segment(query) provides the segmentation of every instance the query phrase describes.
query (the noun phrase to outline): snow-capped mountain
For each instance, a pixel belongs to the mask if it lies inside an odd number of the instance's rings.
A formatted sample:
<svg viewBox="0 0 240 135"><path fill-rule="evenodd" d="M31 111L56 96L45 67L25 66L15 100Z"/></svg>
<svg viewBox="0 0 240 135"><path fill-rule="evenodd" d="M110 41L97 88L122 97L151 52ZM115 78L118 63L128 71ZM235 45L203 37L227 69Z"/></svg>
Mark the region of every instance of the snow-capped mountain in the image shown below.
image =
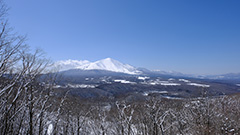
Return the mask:
<svg viewBox="0 0 240 135"><path fill-rule="evenodd" d="M72 69L76 69L78 67L88 64L90 64L90 62L86 60L79 60L81 61L77 60L72 60L68 59L70 60L67 60L63 61L65 60L55 62L54 66L60 71L64 71Z"/></svg>
<svg viewBox="0 0 240 135"><path fill-rule="evenodd" d="M94 62L90 62L86 60L83 61L73 60L59 61L54 64L60 69L58 70L62 71L72 69L92 70L103 70L115 72L130 74L140 74L141 72L134 67L127 64L124 64L118 61L111 58L107 58Z"/></svg>
<svg viewBox="0 0 240 135"><path fill-rule="evenodd" d="M193 78L204 79L223 80L240 80L240 73L236 73L219 75L204 75L206 76L200 75L184 74L180 72L172 71L153 70L149 70L144 68L136 68L128 64L124 64L118 61L111 58L105 58L107 59L98 60L100 61L91 62L87 60L68 60L55 62L55 68L56 66L59 71L64 71L72 69L80 69L84 71L98 70L109 71L119 73L123 73L133 75L138 75L142 74L147 75L164 75L173 76Z"/></svg>

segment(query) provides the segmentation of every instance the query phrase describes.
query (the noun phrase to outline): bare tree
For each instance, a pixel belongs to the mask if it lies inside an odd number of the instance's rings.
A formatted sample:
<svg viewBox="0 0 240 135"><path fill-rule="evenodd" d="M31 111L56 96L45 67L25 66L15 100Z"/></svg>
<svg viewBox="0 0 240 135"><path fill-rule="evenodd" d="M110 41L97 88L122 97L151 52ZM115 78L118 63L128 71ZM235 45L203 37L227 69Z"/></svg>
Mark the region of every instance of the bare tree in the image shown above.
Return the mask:
<svg viewBox="0 0 240 135"><path fill-rule="evenodd" d="M46 104L49 99L49 93L52 88L53 81L49 81L47 85L46 83L42 86L42 74L46 72L45 70L49 65L49 60L46 59L41 50L37 50L33 53L30 53L29 49L25 43L25 37L14 34L12 30L8 25L8 22L6 18L7 11L7 7L2 0L0 2L0 83L0 122L4 124L0 124L0 134L35 134L36 126L38 124L33 121L40 119L39 128L39 134L43 133L42 132L43 113L46 109Z"/></svg>

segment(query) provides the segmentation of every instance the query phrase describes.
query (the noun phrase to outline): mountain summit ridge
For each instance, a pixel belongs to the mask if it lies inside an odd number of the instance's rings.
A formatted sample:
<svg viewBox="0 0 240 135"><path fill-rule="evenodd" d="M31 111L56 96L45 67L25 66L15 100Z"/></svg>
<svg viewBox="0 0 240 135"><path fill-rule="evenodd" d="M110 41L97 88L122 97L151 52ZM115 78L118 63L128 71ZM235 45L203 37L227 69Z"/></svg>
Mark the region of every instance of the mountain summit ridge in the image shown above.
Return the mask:
<svg viewBox="0 0 240 135"><path fill-rule="evenodd" d="M110 72L122 73L132 75L168 75L173 76L193 78L202 79L222 80L240 80L240 73L234 73L215 75L203 75L185 74L180 72L172 71L153 70L149 70L144 68L137 68L128 64L125 64L118 61L114 59L110 58L106 58L93 62L91 62L87 60L70 60L72 59L67 60L63 60L55 62L54 66L61 71L65 71L73 69L80 69L84 71L97 70L112 71Z"/></svg>
<svg viewBox="0 0 240 135"><path fill-rule="evenodd" d="M142 72L136 69L138 68L136 68L130 65L126 64L124 64L118 61L111 58L106 58L101 60L93 62L90 62L86 60L73 60L59 61L55 63L55 67L56 66L62 71L73 69L91 70L103 70L115 72L130 74L134 75L139 74Z"/></svg>

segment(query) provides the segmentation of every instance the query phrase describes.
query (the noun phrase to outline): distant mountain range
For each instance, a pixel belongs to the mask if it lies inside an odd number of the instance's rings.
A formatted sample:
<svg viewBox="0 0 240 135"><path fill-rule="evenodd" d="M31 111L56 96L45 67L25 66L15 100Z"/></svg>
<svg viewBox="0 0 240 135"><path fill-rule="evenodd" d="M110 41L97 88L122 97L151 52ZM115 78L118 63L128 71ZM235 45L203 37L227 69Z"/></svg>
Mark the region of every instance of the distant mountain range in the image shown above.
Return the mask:
<svg viewBox="0 0 240 135"><path fill-rule="evenodd" d="M195 97L199 97L203 94L203 90L207 90L209 96L217 96L221 95L238 93L240 90L240 79L239 74L229 74L217 76L201 76L189 75L178 72L172 71L151 70L144 68L137 68L132 66L128 64L125 64L111 58L108 58L93 62L85 60L82 61L74 60L59 61L55 63L55 66L59 68L59 75L56 80L56 85L54 86L55 94L58 96L69 91L69 95L75 97L83 99L97 99L116 100L122 97L126 97L127 100L144 100L151 96L171 99Z"/></svg>
<svg viewBox="0 0 240 135"><path fill-rule="evenodd" d="M94 62L90 62L86 60L82 61L73 60L59 61L54 64L58 67L59 67L60 71L63 71L73 69L90 70L102 70L114 72L121 73L129 74L134 75L141 74L142 72L138 70L134 67L127 64L124 64L118 61L111 58L107 58Z"/></svg>
<svg viewBox="0 0 240 135"><path fill-rule="evenodd" d="M198 75L184 74L180 72L170 71L153 70L149 70L145 68L137 68L132 66L128 64L124 64L118 61L111 58L108 58L93 62L92 62L85 60L71 60L59 61L55 63L55 65L59 70L59 71L74 75L75 73L87 75L88 74L93 75L102 74L100 75L109 74L113 74L117 75L121 74L132 75L161 75L179 77L184 77L193 78L204 79L225 80L240 80L240 73L232 73L220 75Z"/></svg>

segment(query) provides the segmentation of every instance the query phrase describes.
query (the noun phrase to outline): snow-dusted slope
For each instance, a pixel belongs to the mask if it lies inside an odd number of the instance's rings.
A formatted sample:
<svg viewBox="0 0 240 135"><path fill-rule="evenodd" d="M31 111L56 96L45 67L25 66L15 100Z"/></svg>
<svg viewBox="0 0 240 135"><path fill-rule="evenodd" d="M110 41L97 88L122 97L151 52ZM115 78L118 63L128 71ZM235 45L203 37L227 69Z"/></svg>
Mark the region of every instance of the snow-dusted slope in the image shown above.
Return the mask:
<svg viewBox="0 0 240 135"><path fill-rule="evenodd" d="M117 72L129 74L137 74L142 73L135 68L127 64L124 64L116 60L110 58L106 58L95 62L83 61L71 60L55 62L57 63L55 64L59 66L61 71L70 69L74 69L91 70L105 70L115 72Z"/></svg>
<svg viewBox="0 0 240 135"><path fill-rule="evenodd" d="M63 71L71 69L77 69L75 68L91 63L89 61L85 60L81 61L75 60L66 60L64 61L59 61L55 62L55 66L56 66L58 70Z"/></svg>

